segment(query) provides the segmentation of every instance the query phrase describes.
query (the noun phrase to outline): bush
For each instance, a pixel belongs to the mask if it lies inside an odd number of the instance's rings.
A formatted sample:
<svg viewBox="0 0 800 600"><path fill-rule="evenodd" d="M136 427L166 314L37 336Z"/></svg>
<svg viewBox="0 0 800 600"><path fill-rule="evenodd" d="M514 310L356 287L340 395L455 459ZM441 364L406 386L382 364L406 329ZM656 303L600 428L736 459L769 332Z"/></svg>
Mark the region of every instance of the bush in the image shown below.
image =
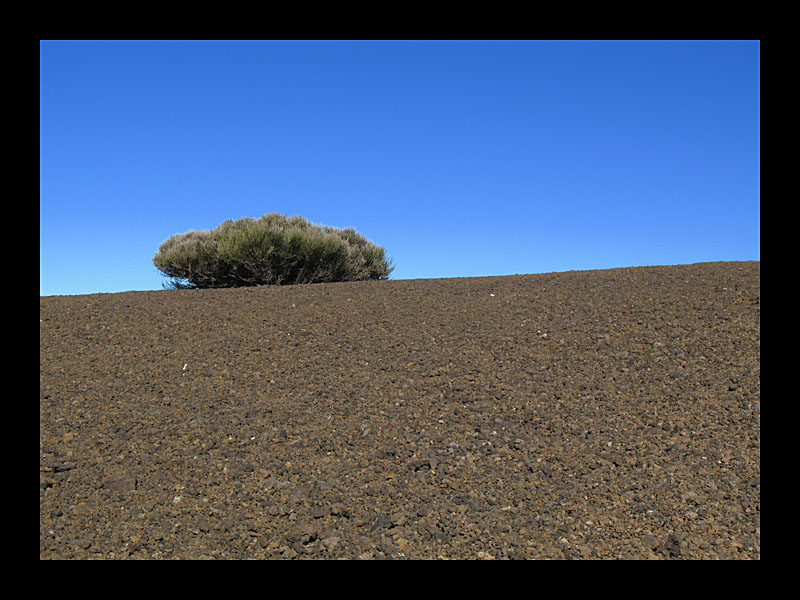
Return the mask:
<svg viewBox="0 0 800 600"><path fill-rule="evenodd" d="M211 230L194 230L174 235L162 243L153 259L155 266L172 281L164 287L177 288L223 288L262 285L278 285L387 279L394 268L386 258L384 248L377 246L351 228L342 229L312 224L301 216L288 217L277 213L270 213L258 218L246 217L236 220L227 220Z"/></svg>

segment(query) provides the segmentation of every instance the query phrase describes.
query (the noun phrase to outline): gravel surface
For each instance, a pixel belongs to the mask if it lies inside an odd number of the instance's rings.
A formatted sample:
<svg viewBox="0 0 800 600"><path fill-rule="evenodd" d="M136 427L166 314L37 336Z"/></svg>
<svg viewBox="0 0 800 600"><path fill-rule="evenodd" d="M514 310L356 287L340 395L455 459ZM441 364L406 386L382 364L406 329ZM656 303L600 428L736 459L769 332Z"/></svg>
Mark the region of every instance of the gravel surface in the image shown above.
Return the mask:
<svg viewBox="0 0 800 600"><path fill-rule="evenodd" d="M343 283L216 290L169 290L40 298L40 559L264 558L311 559L760 559L760 262L723 262L514 276Z"/></svg>

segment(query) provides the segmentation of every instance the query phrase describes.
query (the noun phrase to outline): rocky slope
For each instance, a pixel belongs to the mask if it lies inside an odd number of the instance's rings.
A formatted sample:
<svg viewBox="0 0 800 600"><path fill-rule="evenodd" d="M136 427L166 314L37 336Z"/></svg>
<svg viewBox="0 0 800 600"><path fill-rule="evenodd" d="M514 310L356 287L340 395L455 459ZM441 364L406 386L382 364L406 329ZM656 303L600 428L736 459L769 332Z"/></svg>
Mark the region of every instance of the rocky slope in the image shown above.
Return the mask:
<svg viewBox="0 0 800 600"><path fill-rule="evenodd" d="M40 298L40 558L485 559L760 558L760 262L729 262L513 276L347 283L219 290L171 290Z"/></svg>

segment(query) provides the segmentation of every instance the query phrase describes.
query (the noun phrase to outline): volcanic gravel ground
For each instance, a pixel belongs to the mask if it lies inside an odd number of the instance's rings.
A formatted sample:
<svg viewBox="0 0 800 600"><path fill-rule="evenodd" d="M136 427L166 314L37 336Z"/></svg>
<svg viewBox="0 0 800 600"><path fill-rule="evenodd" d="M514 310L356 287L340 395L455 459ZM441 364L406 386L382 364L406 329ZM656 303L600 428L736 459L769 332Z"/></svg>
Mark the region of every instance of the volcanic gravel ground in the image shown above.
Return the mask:
<svg viewBox="0 0 800 600"><path fill-rule="evenodd" d="M216 290L170 290L40 298L40 558L194 558L615 559L760 558L760 262L728 262L515 276L362 282Z"/></svg>

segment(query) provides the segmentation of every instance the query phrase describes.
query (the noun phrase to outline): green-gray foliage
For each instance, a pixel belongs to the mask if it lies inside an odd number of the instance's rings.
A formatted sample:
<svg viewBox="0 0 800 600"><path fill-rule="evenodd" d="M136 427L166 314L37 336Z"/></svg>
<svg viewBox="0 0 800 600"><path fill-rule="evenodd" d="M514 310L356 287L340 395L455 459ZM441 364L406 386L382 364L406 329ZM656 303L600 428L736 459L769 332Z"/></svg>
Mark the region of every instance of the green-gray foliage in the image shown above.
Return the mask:
<svg viewBox="0 0 800 600"><path fill-rule="evenodd" d="M246 217L236 220L227 220L211 230L194 230L172 236L162 243L153 259L155 266L171 280L167 288L222 288L261 285L275 285L387 279L393 268L385 255L385 249L374 244L351 228L342 229L313 224L300 216L287 217L278 213L268 213L259 218Z"/></svg>

